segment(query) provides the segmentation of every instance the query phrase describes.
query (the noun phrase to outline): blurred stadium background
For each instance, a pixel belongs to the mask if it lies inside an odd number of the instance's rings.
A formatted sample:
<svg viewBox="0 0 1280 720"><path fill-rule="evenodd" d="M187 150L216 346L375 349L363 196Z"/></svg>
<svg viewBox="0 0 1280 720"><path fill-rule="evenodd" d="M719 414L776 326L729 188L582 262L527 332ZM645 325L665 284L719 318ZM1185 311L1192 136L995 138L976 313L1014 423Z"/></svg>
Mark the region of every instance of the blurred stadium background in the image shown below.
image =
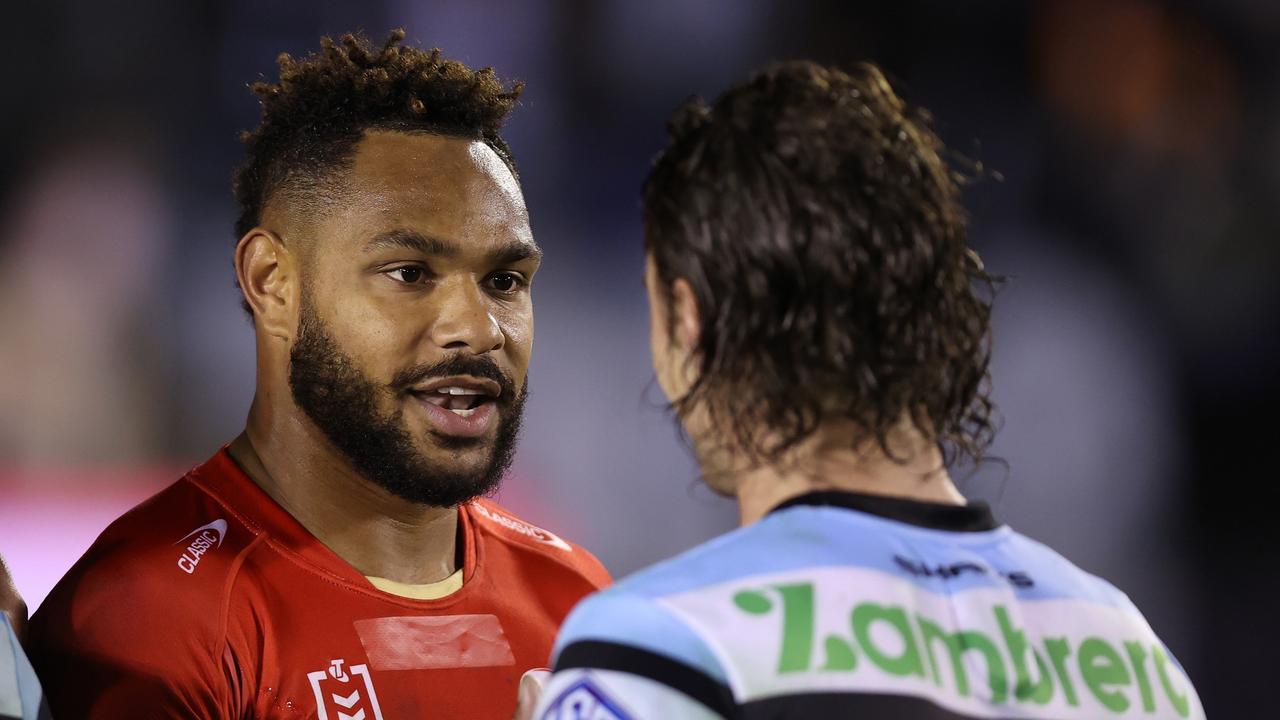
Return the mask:
<svg viewBox="0 0 1280 720"><path fill-rule="evenodd" d="M807 57L843 65L867 58L883 65L909 99L933 110L943 139L990 171L967 191L973 241L991 270L1009 277L996 311L995 395L1006 422L993 453L1006 461L966 475L961 488L994 504L1001 517L1126 589L1186 666L1215 717L1258 717L1274 702L1270 677L1280 639L1273 614L1279 560L1273 468L1280 246L1280 5L1266 0L1084 0L854 3L841 0L630 0L418 2L399 0L276 2L233 0L117 4L66 0L6 6L0 187L0 546L32 608L109 520L208 455L240 429L254 385L252 338L233 289L230 172L241 156L236 133L257 123L247 82L272 73L277 52L309 53L320 36L360 27L376 38L403 25L411 41L529 84L507 132L518 158L537 237L548 253L535 290L538 324L528 421L515 471L499 497L513 509L593 549L617 575L626 573L733 527L734 509L705 490L659 403L649 368L637 190L671 111L691 93L711 95L772 59Z"/></svg>

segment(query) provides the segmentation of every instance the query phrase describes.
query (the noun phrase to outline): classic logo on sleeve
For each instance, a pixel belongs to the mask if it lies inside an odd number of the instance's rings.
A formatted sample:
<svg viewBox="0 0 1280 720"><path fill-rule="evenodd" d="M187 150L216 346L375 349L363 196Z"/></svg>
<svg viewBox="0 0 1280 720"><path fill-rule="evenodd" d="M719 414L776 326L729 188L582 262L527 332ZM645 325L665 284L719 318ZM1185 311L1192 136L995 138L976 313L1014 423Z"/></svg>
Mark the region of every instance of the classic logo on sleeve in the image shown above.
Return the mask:
<svg viewBox="0 0 1280 720"><path fill-rule="evenodd" d="M610 698L606 690L588 676L576 681L564 690L550 705L539 720L631 720L631 716L622 709L617 702Z"/></svg>
<svg viewBox="0 0 1280 720"><path fill-rule="evenodd" d="M178 567L188 574L194 573L202 557L207 553L221 546L227 531L227 522L223 519L217 519L203 526L197 528L174 544L179 545L190 541L177 562Z"/></svg>
<svg viewBox="0 0 1280 720"><path fill-rule="evenodd" d="M515 518L490 509L477 502L470 506L481 516L508 529L544 544L553 546L565 551L571 552L573 547L553 533Z"/></svg>
<svg viewBox="0 0 1280 720"><path fill-rule="evenodd" d="M329 669L310 672L307 676L315 696L319 720L384 720L367 666L363 664L351 666L349 674L343 659L331 660ZM363 682L355 682L354 676L359 676Z"/></svg>

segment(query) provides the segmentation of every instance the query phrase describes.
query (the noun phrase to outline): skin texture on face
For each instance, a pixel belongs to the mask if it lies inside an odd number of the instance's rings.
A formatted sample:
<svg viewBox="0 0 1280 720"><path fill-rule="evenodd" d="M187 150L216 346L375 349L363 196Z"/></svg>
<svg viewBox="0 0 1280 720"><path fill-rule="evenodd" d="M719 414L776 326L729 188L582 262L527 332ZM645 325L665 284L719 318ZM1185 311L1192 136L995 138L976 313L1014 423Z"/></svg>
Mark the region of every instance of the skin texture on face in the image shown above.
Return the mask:
<svg viewBox="0 0 1280 720"><path fill-rule="evenodd" d="M358 145L338 210L325 215L298 245L300 286L295 337L289 355L289 385L296 404L365 478L404 499L440 507L452 506L493 489L511 459L534 334L530 284L540 261L519 186L506 165L482 142L422 134L371 131ZM433 387L444 378L455 379L442 383L496 394L461 425L436 405L443 398Z"/></svg>

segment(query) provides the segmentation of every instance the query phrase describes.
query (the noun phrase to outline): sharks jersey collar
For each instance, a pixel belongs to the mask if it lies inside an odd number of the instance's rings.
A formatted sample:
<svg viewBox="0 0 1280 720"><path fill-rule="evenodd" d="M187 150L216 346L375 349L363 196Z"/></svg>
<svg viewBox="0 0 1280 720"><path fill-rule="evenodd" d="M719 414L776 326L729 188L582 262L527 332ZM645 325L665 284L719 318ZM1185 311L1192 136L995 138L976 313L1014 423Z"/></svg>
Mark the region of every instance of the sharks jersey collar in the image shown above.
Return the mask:
<svg viewBox="0 0 1280 720"><path fill-rule="evenodd" d="M965 505L951 505L896 497L841 491L816 491L787 500L774 508L769 514L800 506L837 507L865 513L891 520L930 529L957 532L977 532L993 530L999 527L988 505L982 502L971 502Z"/></svg>

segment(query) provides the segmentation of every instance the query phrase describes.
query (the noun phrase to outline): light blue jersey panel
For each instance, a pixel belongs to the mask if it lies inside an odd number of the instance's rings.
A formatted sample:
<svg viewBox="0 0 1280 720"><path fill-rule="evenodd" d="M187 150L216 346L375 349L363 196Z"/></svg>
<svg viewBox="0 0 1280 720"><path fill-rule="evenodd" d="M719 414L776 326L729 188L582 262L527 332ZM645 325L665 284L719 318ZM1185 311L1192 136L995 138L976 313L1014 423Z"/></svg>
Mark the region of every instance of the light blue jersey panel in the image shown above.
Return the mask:
<svg viewBox="0 0 1280 720"><path fill-rule="evenodd" d="M48 715L44 705L41 687L31 666L9 624L7 616L0 614L0 624L4 625L0 633L0 720L47 720Z"/></svg>
<svg viewBox="0 0 1280 720"><path fill-rule="evenodd" d="M1203 710L1190 681L1125 594L1104 581L1081 570L1047 547L991 520L985 507L971 506L976 523L953 527L962 507L929 526L944 506L890 500L888 516L840 505L839 493L822 501L782 508L761 520L630 577L584 601L568 618L556 643L557 686L617 710L611 717L648 717L636 708L676 707L632 688L660 688L697 701L707 717L1152 718L1203 718ZM572 718L563 697L539 718ZM926 521L908 519L915 505Z"/></svg>
<svg viewBox="0 0 1280 720"><path fill-rule="evenodd" d="M621 587L614 587L593 595L574 609L561 627L553 655L558 657L561 649L568 643L588 640L618 643L648 651L702 670L718 681L725 682L726 678L715 657L703 640L682 621L649 597L629 591Z"/></svg>
<svg viewBox="0 0 1280 720"><path fill-rule="evenodd" d="M738 578L827 565L847 565L873 569L909 580L922 588L938 592L951 592L980 587L1004 587L1010 583L1006 578L1017 571L1029 575L1033 583L1018 593L1025 599L1084 598L1114 606L1126 604L1125 596L1107 583L1080 570L1047 547L1004 526L983 532L951 532L918 527L860 512L830 507L796 507L772 514L753 525L722 536L687 553L626 578L615 588L649 597L659 597ZM966 569L951 577L906 573L898 557L925 564L973 562L992 572L982 573Z"/></svg>

